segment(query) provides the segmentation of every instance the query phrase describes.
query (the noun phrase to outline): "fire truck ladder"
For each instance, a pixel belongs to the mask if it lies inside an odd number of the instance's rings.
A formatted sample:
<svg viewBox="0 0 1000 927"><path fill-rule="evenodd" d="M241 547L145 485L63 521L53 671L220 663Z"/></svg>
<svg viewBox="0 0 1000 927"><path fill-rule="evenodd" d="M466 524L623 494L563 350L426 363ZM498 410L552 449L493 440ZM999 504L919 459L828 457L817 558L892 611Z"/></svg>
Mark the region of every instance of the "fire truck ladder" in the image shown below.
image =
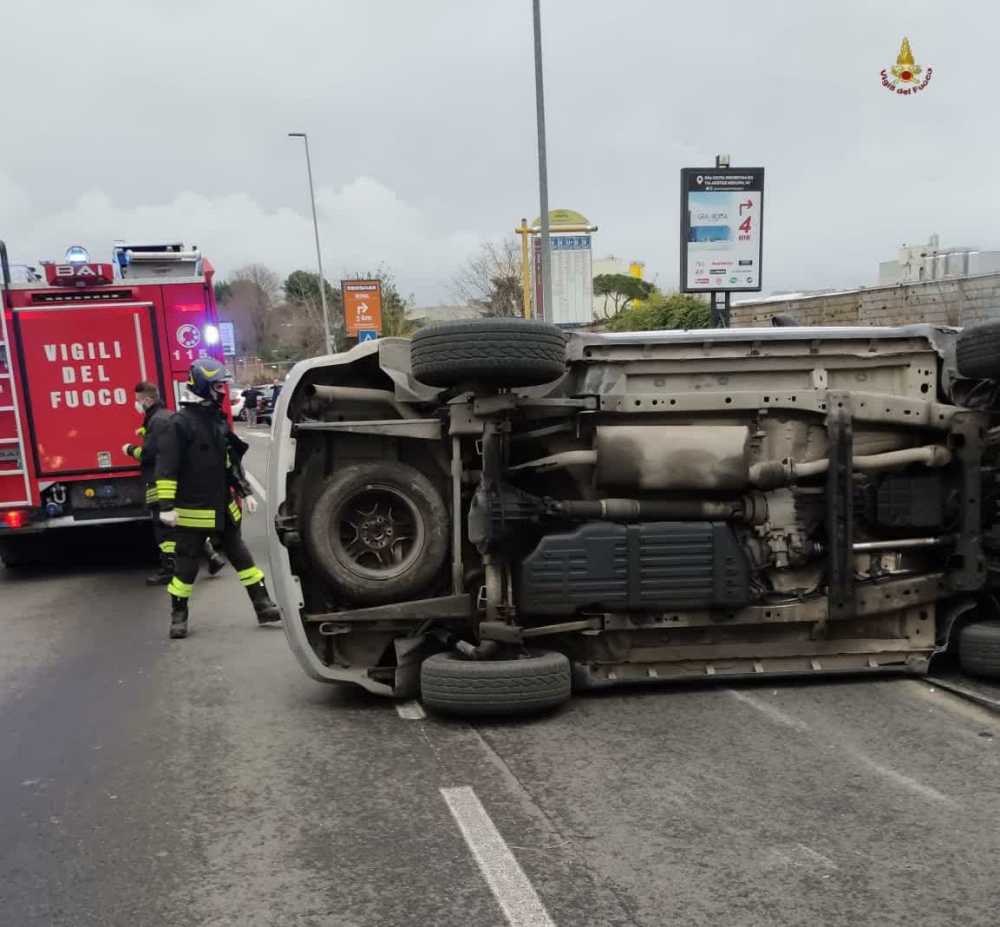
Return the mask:
<svg viewBox="0 0 1000 927"><path fill-rule="evenodd" d="M19 405L11 365L12 353L10 349L7 319L10 308L9 291L11 280L7 251L4 242L0 241L0 270L2 274L2 301L0 305L0 509L30 505L31 499Z"/></svg>

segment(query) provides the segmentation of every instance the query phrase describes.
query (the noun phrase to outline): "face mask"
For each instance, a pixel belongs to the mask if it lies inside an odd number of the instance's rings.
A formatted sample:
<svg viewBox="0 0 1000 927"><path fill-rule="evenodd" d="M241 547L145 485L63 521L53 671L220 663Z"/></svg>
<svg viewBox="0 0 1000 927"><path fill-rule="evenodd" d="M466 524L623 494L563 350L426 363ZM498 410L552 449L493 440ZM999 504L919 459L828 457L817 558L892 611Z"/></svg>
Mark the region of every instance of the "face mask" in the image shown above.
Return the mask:
<svg viewBox="0 0 1000 927"><path fill-rule="evenodd" d="M146 410L142 402L136 401L134 404L136 410L140 415L144 415Z"/></svg>

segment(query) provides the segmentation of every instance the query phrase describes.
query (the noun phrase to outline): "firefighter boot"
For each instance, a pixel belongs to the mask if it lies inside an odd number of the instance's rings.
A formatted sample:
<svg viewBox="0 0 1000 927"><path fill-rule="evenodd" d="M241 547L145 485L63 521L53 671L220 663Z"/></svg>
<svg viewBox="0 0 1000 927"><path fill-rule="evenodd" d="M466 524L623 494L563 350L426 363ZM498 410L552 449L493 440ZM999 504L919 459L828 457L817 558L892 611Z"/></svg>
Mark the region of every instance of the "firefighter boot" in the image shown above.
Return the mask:
<svg viewBox="0 0 1000 927"><path fill-rule="evenodd" d="M281 617L278 607L271 599L266 588L265 581L261 581L246 588L252 602L259 624L263 624L280 621Z"/></svg>
<svg viewBox="0 0 1000 927"><path fill-rule="evenodd" d="M153 586L168 585L174 573L174 559L171 555L161 553L158 570L146 578L146 585Z"/></svg>
<svg viewBox="0 0 1000 927"><path fill-rule="evenodd" d="M206 540L205 547L205 552L208 557L208 571L210 576L216 576L224 567L226 562L218 552L210 540Z"/></svg>
<svg viewBox="0 0 1000 927"><path fill-rule="evenodd" d="M187 637L188 607L188 600L182 597L171 595L171 602L172 606L171 617L171 622L169 636L172 639L181 639Z"/></svg>

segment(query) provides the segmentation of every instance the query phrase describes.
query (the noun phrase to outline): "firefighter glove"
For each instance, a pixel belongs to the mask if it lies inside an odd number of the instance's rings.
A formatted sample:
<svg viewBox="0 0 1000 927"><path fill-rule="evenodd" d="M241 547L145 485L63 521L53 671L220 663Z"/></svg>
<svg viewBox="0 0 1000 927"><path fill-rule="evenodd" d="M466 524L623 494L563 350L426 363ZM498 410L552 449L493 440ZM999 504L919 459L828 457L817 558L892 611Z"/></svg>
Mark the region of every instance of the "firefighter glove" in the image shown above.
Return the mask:
<svg viewBox="0 0 1000 927"><path fill-rule="evenodd" d="M161 522L171 528L176 527L177 523L177 512L173 510L159 512L159 518Z"/></svg>
<svg viewBox="0 0 1000 927"><path fill-rule="evenodd" d="M256 500L253 496L246 496L243 501L247 512L252 515L258 510L258 504Z"/></svg>

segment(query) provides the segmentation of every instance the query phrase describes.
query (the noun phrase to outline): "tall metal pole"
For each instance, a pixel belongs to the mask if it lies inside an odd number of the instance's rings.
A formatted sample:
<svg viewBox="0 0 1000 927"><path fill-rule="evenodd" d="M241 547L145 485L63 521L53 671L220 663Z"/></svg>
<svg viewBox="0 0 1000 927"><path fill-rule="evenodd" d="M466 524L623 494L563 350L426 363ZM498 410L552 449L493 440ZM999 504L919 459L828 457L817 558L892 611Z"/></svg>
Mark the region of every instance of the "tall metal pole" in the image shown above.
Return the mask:
<svg viewBox="0 0 1000 927"><path fill-rule="evenodd" d="M538 309L538 317L544 321L552 321L553 308L552 301L552 285L547 170L541 35L540 0L533 0L534 53L539 175L539 187L541 222L542 305Z"/></svg>
<svg viewBox="0 0 1000 927"><path fill-rule="evenodd" d="M290 132L288 137L300 137L304 140L308 179L312 212L319 278L319 287L323 318L326 350L328 355L334 353L330 323L325 288L325 278L323 272L319 233L312 174L308 138L307 133L301 132Z"/></svg>

